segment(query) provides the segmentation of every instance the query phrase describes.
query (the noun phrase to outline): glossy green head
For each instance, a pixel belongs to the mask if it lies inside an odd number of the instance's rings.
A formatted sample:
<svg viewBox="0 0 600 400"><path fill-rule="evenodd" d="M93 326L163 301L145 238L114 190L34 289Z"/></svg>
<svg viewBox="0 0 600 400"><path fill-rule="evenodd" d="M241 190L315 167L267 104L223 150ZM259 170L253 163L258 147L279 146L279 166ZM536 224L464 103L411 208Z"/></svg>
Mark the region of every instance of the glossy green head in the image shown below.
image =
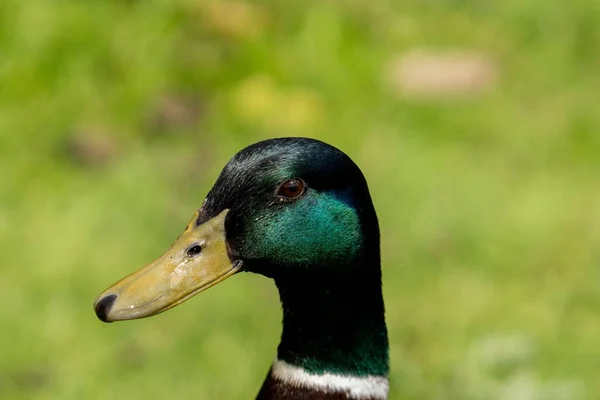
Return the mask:
<svg viewBox="0 0 600 400"><path fill-rule="evenodd" d="M259 142L240 151L225 166L202 206L184 232L166 253L154 262L118 282L100 295L94 305L98 317L106 322L150 316L168 309L240 271L258 273L274 279L279 289L284 313L282 338L278 351L279 359L314 372L325 371L356 375L386 375L388 371L388 345L381 285L378 222L365 179L357 165L341 151L320 141L302 138L284 138Z"/></svg>

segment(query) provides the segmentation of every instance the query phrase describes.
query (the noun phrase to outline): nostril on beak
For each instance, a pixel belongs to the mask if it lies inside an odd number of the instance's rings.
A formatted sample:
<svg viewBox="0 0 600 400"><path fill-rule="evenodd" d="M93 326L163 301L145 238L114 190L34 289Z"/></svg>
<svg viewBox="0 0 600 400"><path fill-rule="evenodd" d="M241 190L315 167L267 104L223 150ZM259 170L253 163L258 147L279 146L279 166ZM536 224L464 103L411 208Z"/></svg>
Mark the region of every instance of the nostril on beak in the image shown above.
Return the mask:
<svg viewBox="0 0 600 400"><path fill-rule="evenodd" d="M107 320L108 314L112 307L117 297L117 296L113 294L103 298L96 303L95 307L95 311L97 316L101 321L106 322L111 322Z"/></svg>

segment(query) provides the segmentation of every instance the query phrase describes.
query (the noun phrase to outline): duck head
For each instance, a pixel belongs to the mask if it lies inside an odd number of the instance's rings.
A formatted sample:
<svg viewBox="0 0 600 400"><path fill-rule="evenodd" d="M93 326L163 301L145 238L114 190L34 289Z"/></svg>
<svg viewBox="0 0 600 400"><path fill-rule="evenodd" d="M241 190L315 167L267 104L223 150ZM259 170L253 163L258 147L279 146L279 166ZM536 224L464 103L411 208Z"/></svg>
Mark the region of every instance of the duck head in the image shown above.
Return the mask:
<svg viewBox="0 0 600 400"><path fill-rule="evenodd" d="M298 285L310 285L321 280L351 277L356 280L374 281L380 292L379 231L376 216L363 174L353 161L338 149L317 140L301 138L283 138L259 142L240 151L227 163L201 206L180 236L161 257L111 286L96 299L94 306L98 318L105 322L134 319L155 315L182 303L193 296L242 271L258 273L282 282L296 281ZM372 263L356 262L364 257L371 251Z"/></svg>

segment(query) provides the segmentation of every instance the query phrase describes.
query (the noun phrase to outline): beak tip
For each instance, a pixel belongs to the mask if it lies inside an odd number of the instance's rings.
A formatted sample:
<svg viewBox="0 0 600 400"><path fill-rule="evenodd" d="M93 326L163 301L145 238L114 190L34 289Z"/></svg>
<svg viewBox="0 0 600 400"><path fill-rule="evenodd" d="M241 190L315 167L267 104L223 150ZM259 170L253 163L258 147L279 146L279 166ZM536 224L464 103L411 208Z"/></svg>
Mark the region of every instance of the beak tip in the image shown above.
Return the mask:
<svg viewBox="0 0 600 400"><path fill-rule="evenodd" d="M100 320L107 323L112 322L109 318L109 313L117 298L116 294L112 294L99 299L95 304L94 309L97 316Z"/></svg>

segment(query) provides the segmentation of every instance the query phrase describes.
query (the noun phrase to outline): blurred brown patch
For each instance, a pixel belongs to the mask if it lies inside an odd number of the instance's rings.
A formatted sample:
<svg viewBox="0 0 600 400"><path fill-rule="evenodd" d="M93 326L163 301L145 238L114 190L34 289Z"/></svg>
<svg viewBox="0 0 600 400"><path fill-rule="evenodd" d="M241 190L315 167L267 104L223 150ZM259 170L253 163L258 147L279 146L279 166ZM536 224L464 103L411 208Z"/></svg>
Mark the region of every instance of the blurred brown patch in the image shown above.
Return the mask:
<svg viewBox="0 0 600 400"><path fill-rule="evenodd" d="M186 172L198 177L199 180L204 179L206 174L214 165L216 152L214 143L207 140L205 140L197 146L194 156L186 162L186 166L182 176L187 176Z"/></svg>
<svg viewBox="0 0 600 400"><path fill-rule="evenodd" d="M36 367L11 373L6 376L9 385L15 388L19 391L26 392L24 393L38 391L46 388L50 386L52 378L50 370L48 368L40 367Z"/></svg>
<svg viewBox="0 0 600 400"><path fill-rule="evenodd" d="M93 167L102 167L109 163L116 155L118 151L118 144L114 136L103 130L95 128L77 130L67 139L66 148L67 156L76 163L81 165Z"/></svg>
<svg viewBox="0 0 600 400"><path fill-rule="evenodd" d="M475 52L463 51L439 51L415 50L393 60L388 67L388 81L393 91L403 97L416 98L427 98L450 99L476 96L491 88L497 80L498 71L496 63L487 55Z"/></svg>
<svg viewBox="0 0 600 400"><path fill-rule="evenodd" d="M129 341L122 345L119 349L116 355L118 362L130 368L140 367L144 365L146 358L147 353L143 347L133 341Z"/></svg>
<svg viewBox="0 0 600 400"><path fill-rule="evenodd" d="M205 108L203 102L199 96L167 95L158 100L154 109L151 114L149 119L150 131L156 134L177 131L182 132L188 130L197 126L201 119Z"/></svg>

